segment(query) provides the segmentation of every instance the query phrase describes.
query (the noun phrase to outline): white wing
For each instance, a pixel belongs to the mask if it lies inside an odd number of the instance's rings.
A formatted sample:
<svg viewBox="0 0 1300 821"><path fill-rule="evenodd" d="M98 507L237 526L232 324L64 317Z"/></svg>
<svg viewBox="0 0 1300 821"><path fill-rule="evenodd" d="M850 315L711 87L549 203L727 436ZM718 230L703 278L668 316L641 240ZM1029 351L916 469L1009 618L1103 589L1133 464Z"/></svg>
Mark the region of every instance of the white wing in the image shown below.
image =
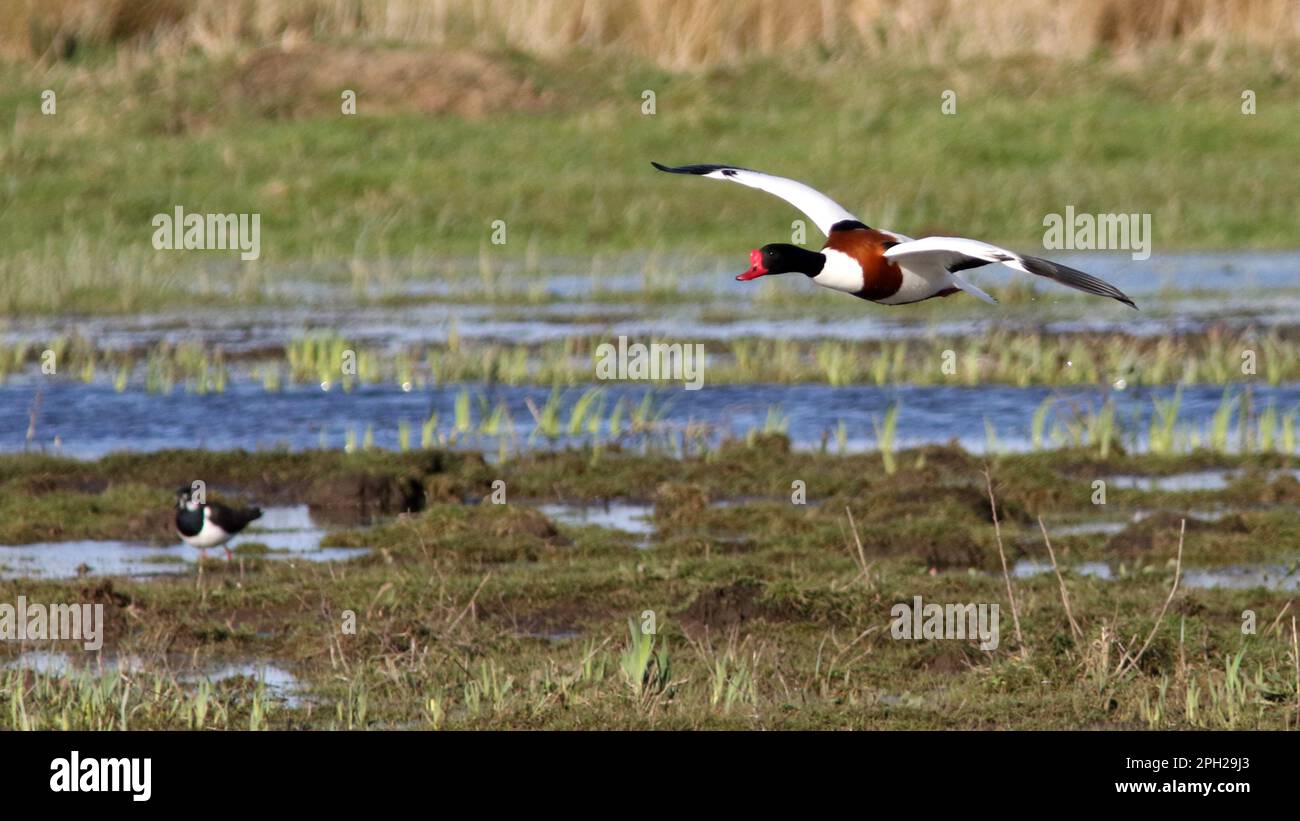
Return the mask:
<svg viewBox="0 0 1300 821"><path fill-rule="evenodd" d="M920 271L942 269L947 271L957 285L978 295L985 295L968 282L960 272L996 262L1017 270L1050 279L1084 292L1115 299L1136 309L1134 302L1115 286L1084 272L1041 258L1019 254L978 240L950 237L927 237L894 245L883 252L884 256L903 267Z"/></svg>
<svg viewBox="0 0 1300 821"><path fill-rule="evenodd" d="M668 173L688 174L732 181L773 194L791 204L810 218L824 234L829 235L833 224L844 221L859 222L856 217L830 198L807 185L794 180L739 167L714 164L691 165L678 167L668 167L653 161L653 167Z"/></svg>

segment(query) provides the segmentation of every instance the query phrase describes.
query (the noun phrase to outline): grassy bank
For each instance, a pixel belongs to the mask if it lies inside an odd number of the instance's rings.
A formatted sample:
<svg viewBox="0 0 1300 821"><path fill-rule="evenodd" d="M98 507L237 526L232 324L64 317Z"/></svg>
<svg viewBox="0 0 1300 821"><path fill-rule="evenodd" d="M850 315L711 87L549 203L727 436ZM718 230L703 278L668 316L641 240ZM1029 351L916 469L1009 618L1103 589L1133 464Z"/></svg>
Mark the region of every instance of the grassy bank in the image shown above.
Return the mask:
<svg viewBox="0 0 1300 821"><path fill-rule="evenodd" d="M1068 596L1049 572L1013 580L1019 629L1013 628L980 462L955 449L902 453L899 472L885 478L877 458L789 454L776 439L705 461L613 456L593 470L584 453L545 455L497 471L472 458L189 453L115 457L95 463L6 456L7 492L36 502L27 515L59 528L93 504L98 537L140 538L139 525L110 515L147 502L165 517L168 494L151 486L200 473L228 494L260 501L317 499L322 507L346 508L349 494L373 494L377 482L414 480L425 489L420 511L329 537L332 544L371 546L369 556L326 566L272 560L247 550L235 564L209 560L199 574L159 580L0 581L0 601L97 601L109 614L105 659L133 659L133 667L105 675L10 670L1 674L0 713L10 727L879 727L1296 727L1297 696L1286 591L1179 587L1167 612L1161 607L1178 571L1295 556L1295 524L1275 506L1296 484L1244 480L1216 493L1112 490L1104 513L1090 501L1091 480L1138 467L1127 459L1072 452L998 459L990 465L1008 562L1049 560L1036 518L1045 517ZM910 641L891 638L891 607L919 595L927 602L1000 602L1001 646L983 651L972 641ZM559 525L531 507L538 501L614 498L646 500L654 526L645 550L633 535L594 526ZM245 678L198 689L179 672L184 666L269 660L293 672L303 688L290 704ZM1121 521L1140 509L1160 511L1115 533L1064 532L1064 523L1100 516ZM1142 462L1160 473L1239 465L1231 458L1206 455ZM1084 559L1109 562L1117 577L1107 581L1072 570ZM791 477L807 479L808 504L791 504ZM1185 513L1210 503L1237 511L1219 519ZM506 481L507 504L487 500L496 477ZM1258 629L1242 632L1244 610L1257 613ZM639 632L647 611L654 613L654 636ZM139 498L111 492L123 485L142 489ZM357 618L355 634L341 629L349 610ZM1180 553L1178 520L1189 519ZM6 641L0 653L25 649Z"/></svg>
<svg viewBox="0 0 1300 821"><path fill-rule="evenodd" d="M1041 247L1044 215L1063 211L1151 213L1155 248L1292 247L1300 171L1291 160L1292 136L1300 125L1296 80L1260 53L1234 52L1190 69L1183 54L1152 52L1136 63L1113 58L974 57L941 65L806 52L701 70L669 71L642 60L576 51L553 59L503 51L430 53L410 46L244 48L213 56L193 50L167 55L87 48L69 60L36 67L13 62L0 66L0 107L10 122L0 135L0 308L5 312L136 309L179 303L195 291L215 293L219 301L251 302L291 275L339 281L397 266L436 280L449 270L577 256L581 270L608 268L600 256L622 251L685 249L737 257L760 243L787 240L797 213L777 200L732 186L656 174L647 162L728 161L799 177L828 191L868 222L912 233L965 233L1028 248ZM242 264L234 251L154 251L151 218L179 206L190 212L261 213L261 260ZM358 92L357 115L340 114L340 90ZM56 93L57 115L41 115L41 93ZM1244 89L1258 96L1258 114L1241 114ZM946 90L956 92L956 114L940 113ZM655 114L642 114L642 93L655 92ZM505 222L504 245L492 244L496 220Z"/></svg>
<svg viewBox="0 0 1300 821"><path fill-rule="evenodd" d="M798 340L747 337L701 343L709 384L968 385L1138 386L1266 383L1272 386L1300 380L1300 341L1275 331L1264 336L1252 328L1238 333L1216 327L1203 334L1150 338L1117 333L1053 333L998 330L960 336L934 334L895 341ZM403 347L358 344L335 332L317 331L297 336L284 346L229 354L218 344L158 342L132 350L101 350L86 336L65 336L0 347L0 382L37 371L48 350L59 366L51 378L87 382L110 379L118 391L139 388L164 395L178 389L193 392L220 392L236 381L251 381L270 391L298 385L338 384L345 389L365 385L404 386L409 389L469 382L514 385L591 385L596 366L617 342L606 335L579 334L531 345L457 337L453 329L446 344ZM668 345L691 344L672 337L646 341ZM344 351L355 357L355 370L343 370ZM1250 352L1251 367L1243 368L1243 352Z"/></svg>

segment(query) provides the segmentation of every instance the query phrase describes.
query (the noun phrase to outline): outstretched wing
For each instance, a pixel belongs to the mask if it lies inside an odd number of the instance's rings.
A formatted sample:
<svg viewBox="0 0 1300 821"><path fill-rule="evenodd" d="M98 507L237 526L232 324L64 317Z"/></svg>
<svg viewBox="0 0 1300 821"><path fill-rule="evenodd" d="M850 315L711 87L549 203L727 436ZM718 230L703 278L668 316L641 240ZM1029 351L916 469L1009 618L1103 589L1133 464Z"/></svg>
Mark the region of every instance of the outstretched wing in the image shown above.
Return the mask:
<svg viewBox="0 0 1300 821"><path fill-rule="evenodd" d="M773 194L789 203L805 214L824 234L829 235L833 226L838 222L847 221L858 222L856 217L830 198L814 189L797 181L735 166L712 164L689 165L677 167L668 167L652 161L652 165L659 170L670 173L687 174L732 181Z"/></svg>
<svg viewBox="0 0 1300 821"><path fill-rule="evenodd" d="M949 272L963 289L971 290L960 272L992 263L999 263L1023 272L1047 278L1084 292L1115 299L1136 309L1135 303L1115 286L1084 272L1041 258L1020 254L977 240L949 237L928 237L892 246L883 252L885 257L905 267L918 268L938 266Z"/></svg>

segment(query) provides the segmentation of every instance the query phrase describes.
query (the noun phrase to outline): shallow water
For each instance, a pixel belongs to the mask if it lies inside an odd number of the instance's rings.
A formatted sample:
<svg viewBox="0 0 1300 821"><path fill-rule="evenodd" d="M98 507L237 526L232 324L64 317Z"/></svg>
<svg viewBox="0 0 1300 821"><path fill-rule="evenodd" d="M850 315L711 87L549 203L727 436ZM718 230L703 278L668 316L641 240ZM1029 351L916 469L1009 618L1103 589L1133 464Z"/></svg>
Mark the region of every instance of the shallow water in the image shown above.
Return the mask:
<svg viewBox="0 0 1300 821"><path fill-rule="evenodd" d="M1060 524L1046 523L1049 537L1060 537L1101 534L1112 535L1122 532L1130 526L1166 511L1158 509L1138 509L1122 518L1107 519L1097 518ZM1185 512L1189 520L1218 521L1233 512L1229 509L1192 509ZM1199 472L1195 474L1176 474L1171 477L1157 477L1174 479L1173 485L1174 489L1199 489L1197 482L1187 482L1187 487L1179 488L1178 476L1201 476ZM1151 488L1139 481L1152 477L1126 477L1132 480L1126 487ZM1040 537L1035 530L1032 536L1027 537L1026 541L1035 542L1040 541ZM1165 485L1159 489L1166 489Z"/></svg>
<svg viewBox="0 0 1300 821"><path fill-rule="evenodd" d="M202 311L176 309L130 316L0 318L0 343L43 344L55 336L79 334L104 350L141 351L161 342L219 345L229 359L251 352L280 355L286 343L315 328L332 330L359 345L380 352L445 341L451 336L530 343L585 334L701 340L732 337L890 339L921 335L980 333L992 327L1060 331L1111 331L1144 336L1197 331L1216 323L1261 327L1300 325L1300 251L1155 254L1145 262L1120 253L1050 255L1112 281L1140 301L1140 312L1046 286L1034 303L998 306L946 300L943 313L861 303L780 276L745 287L723 269L664 257L655 286L678 288L676 302L637 301L643 279L635 256L614 261L613 272L504 275L496 287L501 294L540 288L550 301L534 304L497 303L473 296L474 276L448 283L433 272L378 288L306 281L292 266L271 276L271 288L291 304ZM511 449L567 444L529 438L534 424L526 400L544 406L550 387L446 386L405 392L395 386L370 386L347 392L303 385L269 393L253 381L237 377L222 394L148 394L137 380L121 394L104 378L86 385L71 378L48 379L30 372L0 384L0 452L27 448L28 410L43 390L33 447L88 459L119 450L343 447L350 429L359 443L369 426L378 448L397 448L398 423L405 420L418 440L421 422L437 411L445 429L461 387L507 405L518 436ZM1072 405L1091 410L1112 395L1125 430L1146 431L1153 397L1171 398L1171 388L1046 388L926 386L711 385L706 365L704 390L690 392L659 382L656 399L667 404L663 421L671 432L702 423L716 440L762 428L772 406L784 413L795 446L839 448L835 429L843 422L849 451L874 447L873 426L893 399L902 402L896 443L901 447L954 440L975 453L986 450L986 418L1001 450L1029 448L1032 412L1047 395L1061 398L1051 413L1069 417ZM1223 397L1223 388L1207 385L1184 388L1179 422L1205 429ZM1254 408L1272 401L1283 411L1300 403L1300 385L1255 386ZM597 383L607 388L609 409L619 396L638 403L650 384ZM970 274L993 290L1022 275L992 266ZM458 445L495 452L498 442L469 436ZM562 420L584 389L566 392ZM790 297L775 301L762 296L774 292Z"/></svg>
<svg viewBox="0 0 1300 821"><path fill-rule="evenodd" d="M1048 531L1050 536L1055 537L1100 534L1112 535L1124 531L1131 523L1127 521L1091 521L1070 524L1049 526Z"/></svg>
<svg viewBox="0 0 1300 821"><path fill-rule="evenodd" d="M1108 580L1112 578L1111 568L1106 562L1084 562L1060 567L1063 574L1069 572L1077 575L1094 577ZM1050 562L1026 559L1016 561L1011 571L1012 576L1019 578L1026 578L1053 572Z"/></svg>
<svg viewBox="0 0 1300 821"><path fill-rule="evenodd" d="M1293 591L1300 590L1300 575L1294 566L1268 564L1241 565L1210 569L1185 568L1183 582L1188 588L1215 588L1244 589L1261 587L1272 590Z"/></svg>
<svg viewBox="0 0 1300 821"><path fill-rule="evenodd" d="M118 673L137 673L162 670L136 656L112 656L88 655L81 657L62 652L46 650L30 650L22 653L0 666L6 669L22 669L48 676L61 677L84 674L96 676ZM302 702L304 686L291 672L273 663L258 660L214 664L197 670L185 669L175 674L180 682L193 684L205 680L213 684L236 678L249 678L260 682L269 696L292 707Z"/></svg>
<svg viewBox="0 0 1300 821"><path fill-rule="evenodd" d="M66 579L83 575L95 577L124 576L138 579L192 573L201 553L198 549L182 543L165 547L138 542L107 540L74 540L18 545L0 545L0 579L25 578ZM242 543L263 543L272 551L256 557L274 560L343 561L368 553L365 548L321 548L320 543L325 531L314 525L305 506L267 507L263 517L226 545L234 550ZM214 559L225 554L219 547L207 552Z"/></svg>
<svg viewBox="0 0 1300 821"><path fill-rule="evenodd" d="M487 398L489 405L506 404L516 435L509 443L511 450L564 445L573 440L533 437L534 423L527 402L544 407L551 388L472 385L451 385L407 392L395 386L365 386L348 392L302 386L271 392L251 383L235 382L225 392L153 394L133 389L118 393L110 384L59 382L46 384L33 444L36 449L82 458L96 458L112 451L150 451L172 448L307 450L344 447L350 429L357 444L370 427L377 448L397 449L399 422L411 425L412 443L418 446L421 422L436 411L444 434L455 414L456 396L464 387ZM996 448L1011 451L1029 449L1033 411L1047 396L1056 399L1050 418L1068 419L1073 408L1096 409L1110 396L1126 429L1147 431L1153 397L1171 398L1175 389L1167 387L1108 391L1084 387L940 386L708 385L701 391L660 387L652 397L662 412L660 430L672 432L703 425L714 442L764 428L771 408L779 409L796 447L838 449L837 424L844 423L848 452L874 448L873 421L880 421L892 401L900 402L896 443L899 448L954 440L972 452L985 452L988 443L985 420L996 430ZM29 380L16 379L0 386L0 452L25 449L29 409L38 387ZM1219 386L1183 387L1179 423L1207 428L1224 395ZM1272 402L1282 409L1300 403L1300 384L1254 387L1256 407ZM645 384L605 382L607 414L619 398L634 408L651 388ZM499 439L472 435L459 439L457 446L496 452ZM562 392L560 418L565 424L584 387Z"/></svg>
<svg viewBox="0 0 1300 821"><path fill-rule="evenodd" d="M936 322L908 309L863 304L859 313L842 297L784 277L743 286L726 267L701 272L698 265L664 275L661 283L689 296L684 302L639 302L644 280L639 273L559 274L500 278L497 291L527 293L539 286L549 302L523 305L475 301L476 277L449 283L432 272L425 278L396 281L391 287L358 289L349 284L328 284L272 275L268 290L291 304L237 308L201 313L179 309L133 316L0 318L0 343L44 340L75 332L110 350L140 350L161 342L197 341L223 347L229 354L276 349L311 328L332 328L359 345L386 347L444 343L453 330L461 338L533 343L580 334L681 336L693 341L751 336L786 338L890 339L927 333L977 333L994 326L1054 331L1109 330L1138 335L1196 331L1210 324L1294 324L1300 312L1300 293L1293 292L1300 269L1300 252L1237 252L1227 253L1156 253L1147 261L1135 261L1125 253L1046 254L1113 282L1140 302L1140 314L1099 301L1074 299L1074 292L1044 284L1035 303L991 308L968 298L959 316ZM1023 275L996 265L970 273L970 277L992 292ZM760 296L769 291L808 295L776 309L785 315L771 317L772 306ZM734 311L734 318L702 320L702 311L717 308ZM361 300L386 300L380 304L357 304ZM433 301L459 294L456 302Z"/></svg>
<svg viewBox="0 0 1300 821"><path fill-rule="evenodd" d="M260 682L271 697L284 702L286 706L295 707L303 702L305 686L291 673L283 668L264 661L250 661L216 666L203 673L183 679L194 681L203 678L214 684L234 678L249 678Z"/></svg>
<svg viewBox="0 0 1300 821"><path fill-rule="evenodd" d="M517 638L542 640L554 643L561 643L571 641L583 637L584 633L577 630L557 630L553 631L532 631L516 632L512 634Z"/></svg>
<svg viewBox="0 0 1300 821"><path fill-rule="evenodd" d="M1125 489L1134 489L1145 491L1183 492L1224 489L1243 474L1238 471L1212 470L1157 476L1122 475L1110 477L1106 479L1109 486ZM1289 476L1300 479L1300 469L1270 471L1268 475L1269 480L1284 476Z"/></svg>
<svg viewBox="0 0 1300 821"><path fill-rule="evenodd" d="M1199 471L1165 476L1147 476L1125 475L1112 476L1105 480L1108 486L1123 489L1135 489L1143 491L1158 491L1179 492L1205 490L1218 490L1227 487L1230 483L1231 474L1226 471Z"/></svg>
<svg viewBox="0 0 1300 821"><path fill-rule="evenodd" d="M648 535L654 533L654 526L651 520L654 506L627 502L608 502L600 505L582 505L550 504L540 505L537 509L549 518L561 523L573 525L594 525L639 535Z"/></svg>
<svg viewBox="0 0 1300 821"><path fill-rule="evenodd" d="M1183 568L1180 586L1192 589L1211 589L1215 588L1244 589L1260 587L1272 590L1291 591L1300 590L1300 574L1295 567L1275 564L1244 564L1212 568ZM1107 580L1112 580L1120 577L1107 562L1085 562L1061 567L1061 571ZM1011 573L1019 579L1053 572L1050 562L1026 559L1017 561Z"/></svg>

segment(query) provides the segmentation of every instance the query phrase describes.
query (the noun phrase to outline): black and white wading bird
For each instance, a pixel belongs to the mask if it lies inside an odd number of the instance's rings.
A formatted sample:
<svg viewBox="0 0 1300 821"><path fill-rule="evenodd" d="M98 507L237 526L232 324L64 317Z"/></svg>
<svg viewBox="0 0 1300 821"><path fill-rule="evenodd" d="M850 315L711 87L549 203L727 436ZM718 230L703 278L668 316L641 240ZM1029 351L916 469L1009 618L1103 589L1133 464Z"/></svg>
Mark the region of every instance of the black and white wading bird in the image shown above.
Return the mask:
<svg viewBox="0 0 1300 821"><path fill-rule="evenodd" d="M261 508L232 508L216 502L201 503L195 500L190 486L177 489L177 509L175 522L177 531L184 542L201 550L201 557L206 557L206 550L213 547L222 546L226 553L227 559L231 560L231 551L224 545L251 522L262 516Z"/></svg>
<svg viewBox="0 0 1300 821"><path fill-rule="evenodd" d="M819 252L784 243L769 244L750 252L750 268L735 278L742 282L773 274L802 273L818 285L881 304L892 305L908 304L965 291L992 305L996 300L970 282L963 272L995 263L1029 274L1040 276L1087 293L1111 298L1137 309L1133 301L1116 287L1090 274L1041 258L1020 254L977 240L953 237L928 237L920 239L869 227L827 196L797 181L735 166L707 164L670 167L651 162L660 171L731 181L771 193L801 210L828 238Z"/></svg>

